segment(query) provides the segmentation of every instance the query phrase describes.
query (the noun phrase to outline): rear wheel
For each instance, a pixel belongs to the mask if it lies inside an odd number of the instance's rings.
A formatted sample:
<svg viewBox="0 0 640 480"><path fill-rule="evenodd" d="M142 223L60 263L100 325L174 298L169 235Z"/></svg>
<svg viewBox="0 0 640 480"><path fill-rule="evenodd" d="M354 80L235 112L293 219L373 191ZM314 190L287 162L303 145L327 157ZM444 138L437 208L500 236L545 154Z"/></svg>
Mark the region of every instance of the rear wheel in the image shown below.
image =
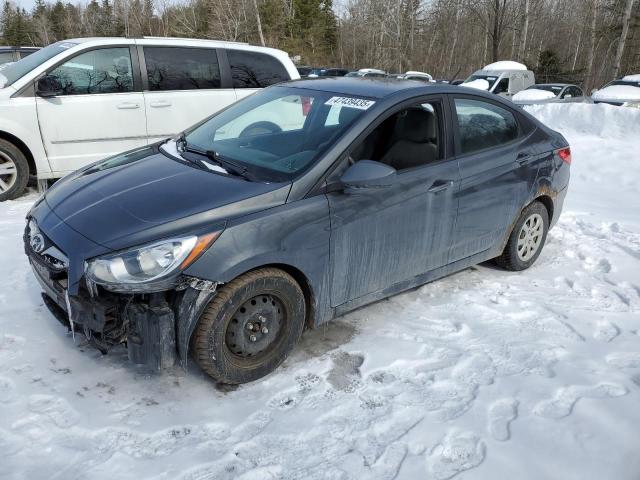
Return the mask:
<svg viewBox="0 0 640 480"><path fill-rule="evenodd" d="M25 191L29 177L29 168L27 160L23 153L13 144L0 138L0 201L15 199Z"/></svg>
<svg viewBox="0 0 640 480"><path fill-rule="evenodd" d="M511 233L502 255L496 258L496 262L505 269L515 271L523 270L530 267L536 260L540 254L546 240L549 222L548 212L545 206L536 201L527 206L522 212L515 225Z"/></svg>
<svg viewBox="0 0 640 480"><path fill-rule="evenodd" d="M192 352L201 368L214 379L222 383L233 384L245 383L261 378L276 369L293 349L300 337L304 328L305 304L303 292L292 277L279 269L265 268L241 276L221 288L200 318L191 342Z"/></svg>

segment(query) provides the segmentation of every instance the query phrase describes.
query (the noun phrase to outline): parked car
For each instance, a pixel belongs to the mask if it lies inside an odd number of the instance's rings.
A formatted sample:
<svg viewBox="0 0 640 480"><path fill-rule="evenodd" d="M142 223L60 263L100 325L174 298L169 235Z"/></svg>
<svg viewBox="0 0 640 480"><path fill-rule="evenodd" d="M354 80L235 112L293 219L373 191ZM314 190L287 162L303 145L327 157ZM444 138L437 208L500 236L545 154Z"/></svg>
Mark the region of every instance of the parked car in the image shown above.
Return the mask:
<svg viewBox="0 0 640 480"><path fill-rule="evenodd" d="M301 78L304 77L308 76L312 71L313 69L313 67L307 66L298 66L296 68Z"/></svg>
<svg viewBox="0 0 640 480"><path fill-rule="evenodd" d="M349 72L344 76L351 77L369 77L378 78L387 77L387 73L382 70L370 68L364 68L357 71Z"/></svg>
<svg viewBox="0 0 640 480"><path fill-rule="evenodd" d="M424 72L414 71L408 71L404 74L396 76L398 78L406 80L414 80L426 82L433 82L433 77L429 74Z"/></svg>
<svg viewBox="0 0 640 480"><path fill-rule="evenodd" d="M635 75L628 75L620 79L612 81L599 90L592 92L592 99L594 103L607 103L613 105L620 106L626 104L635 104L640 103L640 74Z"/></svg>
<svg viewBox="0 0 640 480"><path fill-rule="evenodd" d="M55 43L4 69L0 74L0 104L3 114L0 118L0 200L15 198L24 190L30 173L42 181L57 178L88 164L126 150L148 144L176 134L198 121L265 86L300 77L286 52L246 44L199 40L158 38L93 38L71 40Z"/></svg>
<svg viewBox="0 0 640 480"><path fill-rule="evenodd" d="M581 88L575 85L558 83L553 83L549 84L535 84L517 93L512 97L512 101L519 105L526 105L548 103L581 103L585 101L585 97Z"/></svg>
<svg viewBox="0 0 640 480"><path fill-rule="evenodd" d="M10 63L14 63L22 59L39 50L39 47L20 47L0 46L0 66Z"/></svg>
<svg viewBox="0 0 640 480"><path fill-rule="evenodd" d="M482 69L475 72L461 84L466 87L479 89L488 91L506 98L510 98L515 94L535 84L535 77L533 72L527 69L526 65L511 61L500 61L487 65Z"/></svg>
<svg viewBox="0 0 640 480"><path fill-rule="evenodd" d="M540 255L549 228L558 220L568 187L571 153L566 139L514 105L494 95L450 86L342 78L295 81L268 88L225 109L171 140L140 148L88 166L60 180L35 204L27 216L25 251L44 292L45 303L58 319L104 352L125 343L131 361L156 369L186 361L189 351L204 371L220 382L235 384L255 380L274 370L291 352L306 326L314 328L350 310L493 258L508 271L529 268ZM224 134L237 119L280 111L281 103L310 105L306 113L298 111L298 128L248 136Z"/></svg>
<svg viewBox="0 0 640 480"><path fill-rule="evenodd" d="M311 78L320 77L336 77L345 76L350 70L339 68L317 68L312 70L307 76Z"/></svg>

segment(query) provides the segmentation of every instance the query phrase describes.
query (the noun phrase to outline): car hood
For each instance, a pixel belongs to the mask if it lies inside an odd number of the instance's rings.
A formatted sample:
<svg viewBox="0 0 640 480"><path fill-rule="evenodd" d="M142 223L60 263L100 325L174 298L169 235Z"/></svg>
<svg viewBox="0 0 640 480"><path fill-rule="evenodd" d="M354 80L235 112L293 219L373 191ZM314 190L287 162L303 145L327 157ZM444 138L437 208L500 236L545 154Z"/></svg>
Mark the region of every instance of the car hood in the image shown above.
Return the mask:
<svg viewBox="0 0 640 480"><path fill-rule="evenodd" d="M56 183L46 194L45 200L58 217L76 231L94 242L111 249L120 249L172 235L192 232L196 229L219 227L227 219L285 203L290 187L290 183L270 183L250 182L241 178L202 170L181 162L161 152L155 147L148 147L120 155L75 172Z"/></svg>

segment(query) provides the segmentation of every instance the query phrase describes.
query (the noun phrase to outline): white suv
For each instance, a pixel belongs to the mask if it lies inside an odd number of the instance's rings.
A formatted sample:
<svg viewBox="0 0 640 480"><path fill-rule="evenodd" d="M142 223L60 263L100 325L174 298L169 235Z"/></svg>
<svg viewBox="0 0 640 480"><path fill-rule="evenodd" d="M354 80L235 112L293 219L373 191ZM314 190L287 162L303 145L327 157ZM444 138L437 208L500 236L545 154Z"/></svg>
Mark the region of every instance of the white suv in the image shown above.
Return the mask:
<svg viewBox="0 0 640 480"><path fill-rule="evenodd" d="M24 190L30 174L36 176L40 182L60 177L81 167L111 155L172 136L259 88L283 81L300 78L298 72L286 53L279 50L236 43L202 40L157 38L128 39L124 38L87 38L63 41L51 45L7 67L0 74L0 201L17 197Z"/></svg>

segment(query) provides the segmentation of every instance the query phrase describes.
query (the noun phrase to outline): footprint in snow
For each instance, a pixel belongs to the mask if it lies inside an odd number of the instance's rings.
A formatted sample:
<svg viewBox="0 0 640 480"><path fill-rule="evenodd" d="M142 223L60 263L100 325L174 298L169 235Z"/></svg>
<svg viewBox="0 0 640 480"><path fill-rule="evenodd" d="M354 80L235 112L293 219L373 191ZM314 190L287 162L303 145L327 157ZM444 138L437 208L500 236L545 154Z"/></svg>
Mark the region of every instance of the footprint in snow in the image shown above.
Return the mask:
<svg viewBox="0 0 640 480"><path fill-rule="evenodd" d="M609 398L622 396L628 393L626 387L617 384L609 383L601 383L593 386L583 386L573 385L559 389L553 398L539 402L534 408L534 413L545 418L558 419L570 415L576 403L582 398Z"/></svg>
<svg viewBox="0 0 640 480"><path fill-rule="evenodd" d="M353 392L360 382L361 373L360 368L364 361L364 356L359 354L351 354L341 351L332 356L333 365L327 376L327 381L337 390L349 392Z"/></svg>
<svg viewBox="0 0 640 480"><path fill-rule="evenodd" d="M69 427L77 423L79 415L68 403L64 398L48 395L31 395L29 398L28 407L31 412L41 414L47 416L57 427L65 428Z"/></svg>
<svg viewBox="0 0 640 480"><path fill-rule="evenodd" d="M595 331L593 335L594 339L604 342L610 342L620 334L619 328L613 322L602 320L597 322Z"/></svg>
<svg viewBox="0 0 640 480"><path fill-rule="evenodd" d="M636 352L615 352L610 354L605 357L607 363L612 366L618 368L622 369L627 368L640 368L640 353Z"/></svg>
<svg viewBox="0 0 640 480"><path fill-rule="evenodd" d="M436 445L427 456L427 467L435 480L446 480L455 476L459 473L476 467L482 463L485 457L485 444L480 438L470 432L466 432L452 431L444 437L440 444Z"/></svg>
<svg viewBox="0 0 640 480"><path fill-rule="evenodd" d="M516 399L510 398L506 398L494 402L489 408L488 416L489 420L488 428L489 432L494 439L500 441L507 441L510 437L510 423L518 417L518 407L519 403Z"/></svg>

